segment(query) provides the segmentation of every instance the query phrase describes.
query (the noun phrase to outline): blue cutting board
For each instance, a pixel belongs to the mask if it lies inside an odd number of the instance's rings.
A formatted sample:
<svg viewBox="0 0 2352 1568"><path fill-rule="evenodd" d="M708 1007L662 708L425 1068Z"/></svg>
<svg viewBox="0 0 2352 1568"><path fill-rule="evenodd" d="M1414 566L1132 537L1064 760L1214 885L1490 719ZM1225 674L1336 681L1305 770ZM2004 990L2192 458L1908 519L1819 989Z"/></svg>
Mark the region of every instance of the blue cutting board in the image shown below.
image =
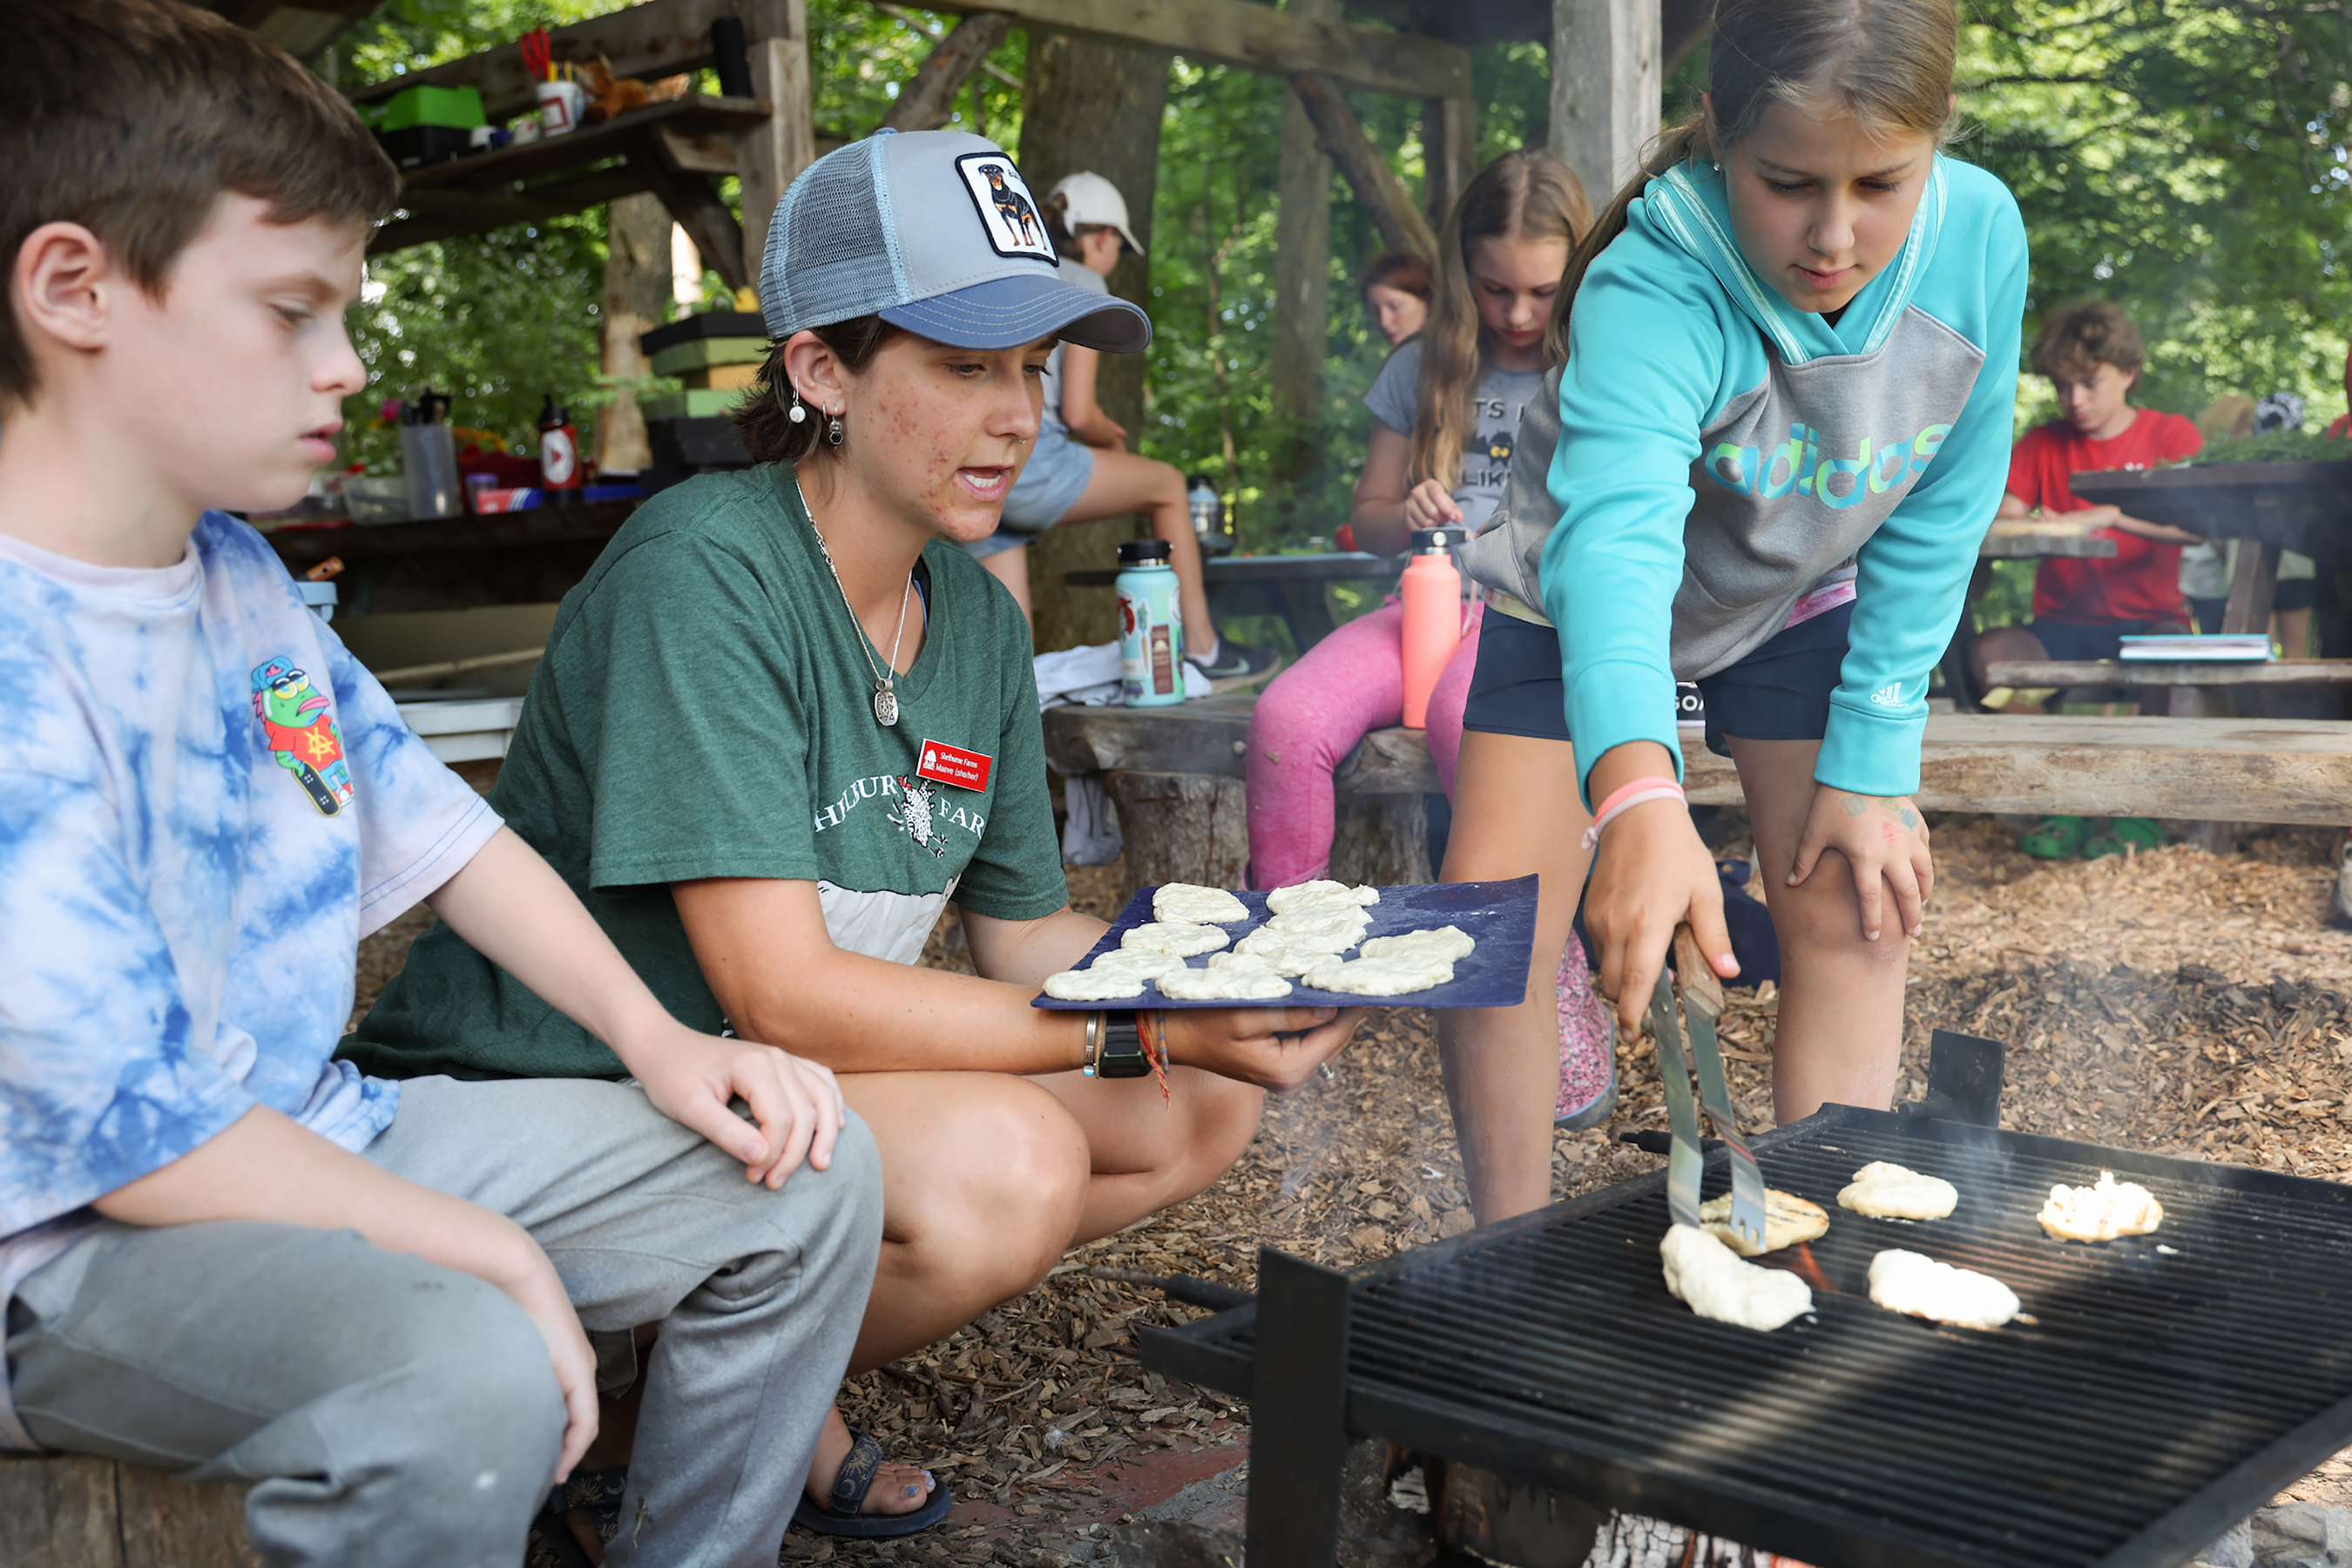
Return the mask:
<svg viewBox="0 0 2352 1568"><path fill-rule="evenodd" d="M1366 910L1372 919L1366 939L1454 924L1472 937L1477 946L1467 958L1455 962L1454 981L1428 990L1381 998L1313 989L1294 978L1292 993L1281 998L1183 1001L1166 998L1149 982L1139 996L1113 1002L1060 1001L1040 994L1032 1005L1043 1009L1091 1011L1112 1007L1152 1008L1337 1006L1500 1007L1517 1005L1525 997L1533 942L1538 877L1503 881L1382 887L1380 902ZM1154 888L1144 888L1133 897L1102 940L1072 967L1085 969L1101 953L1119 946L1127 931L1151 920ZM1231 947L1269 918L1265 892L1236 892L1252 914L1250 920L1223 925ZM1206 967L1208 954L1187 960L1191 967Z"/></svg>

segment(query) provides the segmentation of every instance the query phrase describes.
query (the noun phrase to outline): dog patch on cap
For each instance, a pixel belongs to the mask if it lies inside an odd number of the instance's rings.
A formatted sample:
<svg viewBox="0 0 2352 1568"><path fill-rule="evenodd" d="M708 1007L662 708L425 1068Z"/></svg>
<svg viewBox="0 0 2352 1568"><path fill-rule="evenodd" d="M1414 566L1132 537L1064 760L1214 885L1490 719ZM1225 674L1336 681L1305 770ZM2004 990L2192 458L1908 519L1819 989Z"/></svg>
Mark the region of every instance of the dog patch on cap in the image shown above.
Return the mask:
<svg viewBox="0 0 2352 1568"><path fill-rule="evenodd" d="M1009 155L998 152L967 153L956 159L956 165L971 196L992 246L1001 256L1031 258L1056 266L1059 259L1045 232L1043 213Z"/></svg>

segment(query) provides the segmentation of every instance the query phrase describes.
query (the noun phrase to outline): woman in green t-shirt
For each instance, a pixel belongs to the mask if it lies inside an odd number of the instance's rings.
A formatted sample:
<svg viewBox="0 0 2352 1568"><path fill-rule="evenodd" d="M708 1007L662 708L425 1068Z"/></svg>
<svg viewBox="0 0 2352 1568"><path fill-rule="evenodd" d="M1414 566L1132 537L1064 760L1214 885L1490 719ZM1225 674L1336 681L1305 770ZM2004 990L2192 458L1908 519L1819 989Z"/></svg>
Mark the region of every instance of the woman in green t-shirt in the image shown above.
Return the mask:
<svg viewBox="0 0 2352 1568"><path fill-rule="evenodd" d="M1046 787L1027 622L1008 594L958 546L990 535L1039 423L1041 373L1055 341L1135 353L1150 333L1135 306L1060 282L1031 196L1007 155L980 137L945 132L877 136L821 159L788 190L772 223L761 296L774 350L735 423L755 467L688 480L649 500L621 531L561 609L491 803L566 878L675 1014L828 1065L881 1146L887 1237L852 1369L871 1368L934 1341L1037 1283L1071 1245L1112 1232L1213 1183L1254 1136L1264 1087L1294 1087L1345 1045L1359 1015L1303 1006L1087 1015L1030 1006L1042 978L1076 962L1107 928L1069 908ZM385 1076L624 1076L617 1058L444 929L432 931L346 1047L346 1054ZM835 1412L818 1443L802 1522L837 1533L900 1533L945 1514L947 1491L847 1429ZM958 907L978 978L915 966L947 904ZM1145 1069L1134 1043L1164 1039L1169 1079L1088 1077L1084 1062Z"/></svg>

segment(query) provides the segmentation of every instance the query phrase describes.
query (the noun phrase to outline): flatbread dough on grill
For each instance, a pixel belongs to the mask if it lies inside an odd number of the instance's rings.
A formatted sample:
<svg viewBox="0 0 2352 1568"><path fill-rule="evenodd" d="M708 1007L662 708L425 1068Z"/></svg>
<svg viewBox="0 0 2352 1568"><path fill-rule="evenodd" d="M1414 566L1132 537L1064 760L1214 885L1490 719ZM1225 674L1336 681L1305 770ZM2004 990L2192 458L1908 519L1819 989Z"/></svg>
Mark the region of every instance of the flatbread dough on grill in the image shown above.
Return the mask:
<svg viewBox="0 0 2352 1568"><path fill-rule="evenodd" d="M1133 974L1148 980L1155 980L1161 975L1185 968L1185 959L1173 953L1147 949L1120 947L1108 950L1098 955L1088 967L1090 971L1113 972Z"/></svg>
<svg viewBox="0 0 2352 1568"><path fill-rule="evenodd" d="M1454 973L1452 963L1433 957L1391 957L1349 961L1334 958L1305 973L1304 983L1317 989L1356 994L1386 996L1403 994L1430 989L1451 982Z"/></svg>
<svg viewBox="0 0 2352 1568"><path fill-rule="evenodd" d="M1222 949L1229 943L1228 934L1215 925L1192 922L1155 921L1140 923L1129 931L1121 939L1121 947L1190 956Z"/></svg>
<svg viewBox="0 0 2352 1568"><path fill-rule="evenodd" d="M1368 959L1393 956L1433 957L1452 963L1469 956L1475 947L1475 940L1454 925L1419 930L1402 934L1368 939L1361 943L1361 956Z"/></svg>
<svg viewBox="0 0 2352 1568"><path fill-rule="evenodd" d="M1139 996L1144 989L1145 976L1130 969L1093 967L1084 970L1063 971L1047 976L1042 986L1048 996L1066 1001L1103 1001Z"/></svg>
<svg viewBox="0 0 2352 1568"><path fill-rule="evenodd" d="M1263 928L1244 937L1234 947L1234 954L1256 959L1283 975L1296 976L1329 961L1336 955L1327 946L1301 942L1277 931Z"/></svg>
<svg viewBox="0 0 2352 1568"><path fill-rule="evenodd" d="M1370 919L1359 910L1352 908L1329 911L1294 912L1273 917L1261 930L1280 934L1304 945L1318 945L1336 953L1356 946L1369 928Z"/></svg>
<svg viewBox="0 0 2352 1568"><path fill-rule="evenodd" d="M2148 1190L2136 1183L2116 1183L2112 1172L2103 1171L2095 1185L2074 1187L2053 1185L2038 1218L2044 1231L2055 1239L2099 1243L2127 1236L2153 1233L2160 1226L2164 1216L2163 1207Z"/></svg>
<svg viewBox="0 0 2352 1568"><path fill-rule="evenodd" d="M1293 988L1291 981L1267 969L1223 967L1187 970L1160 977L1157 983L1161 994L1173 1000L1272 1000L1289 994Z"/></svg>
<svg viewBox="0 0 2352 1568"><path fill-rule="evenodd" d="M1870 1300L1887 1310L1967 1329L1993 1330L2005 1324L2017 1315L2022 1305L2014 1291L1992 1276L1948 1265L1915 1252L1892 1248L1876 1254L1868 1271Z"/></svg>
<svg viewBox="0 0 2352 1568"><path fill-rule="evenodd" d="M1698 1211L1704 1228L1741 1256L1750 1258L1814 1239L1825 1234L1829 1225L1826 1211L1812 1203L1780 1190L1768 1188L1765 1194L1765 1233L1761 1246L1751 1246L1731 1225L1733 1199L1729 1193L1701 1205Z"/></svg>
<svg viewBox="0 0 2352 1568"><path fill-rule="evenodd" d="M1335 880L1317 879L1273 890L1266 896L1269 912L1277 915L1314 907L1359 907L1379 902L1379 889L1369 885L1350 886Z"/></svg>
<svg viewBox="0 0 2352 1568"><path fill-rule="evenodd" d="M1760 1331L1771 1331L1812 1310L1811 1288L1795 1273L1748 1263L1713 1234L1685 1225L1672 1226L1660 1246L1666 1289L1701 1317Z"/></svg>
<svg viewBox="0 0 2352 1568"><path fill-rule="evenodd" d="M1241 900L1229 890L1193 884L1173 883L1160 886L1153 895L1154 920L1164 922L1209 923L1222 924L1250 920L1250 911Z"/></svg>
<svg viewBox="0 0 2352 1568"><path fill-rule="evenodd" d="M1958 1192L1952 1183L1886 1162L1873 1162L1855 1171L1853 1184L1842 1190L1838 1197L1839 1206L1867 1216L1927 1220L1948 1217L1957 1206Z"/></svg>

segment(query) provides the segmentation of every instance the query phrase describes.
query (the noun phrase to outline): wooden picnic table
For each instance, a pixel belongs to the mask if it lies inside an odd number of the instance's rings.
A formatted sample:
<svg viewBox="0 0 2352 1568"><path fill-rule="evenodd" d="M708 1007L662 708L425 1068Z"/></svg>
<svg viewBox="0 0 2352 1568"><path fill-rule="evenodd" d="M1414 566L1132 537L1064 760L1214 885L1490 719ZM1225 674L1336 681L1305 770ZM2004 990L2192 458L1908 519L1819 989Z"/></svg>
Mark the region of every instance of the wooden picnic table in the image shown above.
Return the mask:
<svg viewBox="0 0 2352 1568"><path fill-rule="evenodd" d="M1338 581L1392 581L1402 574L1405 555L1382 556L1362 552L1211 557L1203 561L1204 585L1217 616L1271 615L1280 616L1289 628L1297 651L1303 652L1336 628L1328 598L1328 586ZM1116 582L1116 569L1089 568L1066 572L1064 581L1071 586L1110 586Z"/></svg>
<svg viewBox="0 0 2352 1568"><path fill-rule="evenodd" d="M2119 552L2115 540L2097 536L2088 530L2036 525L2020 527L2015 521L1995 521L1979 542L1977 560L1965 595L1962 612L1941 665L1947 691L1960 712L1980 712L1982 694L1975 689L1970 653L1977 635L1971 609L1990 584L1992 563L2000 560L2058 558L2083 559L2112 558Z"/></svg>
<svg viewBox="0 0 2352 1568"><path fill-rule="evenodd" d="M281 528L265 536L296 576L330 557L341 558L340 612L350 616L557 601L583 577L604 547L643 500L631 498L392 524L328 528Z"/></svg>

